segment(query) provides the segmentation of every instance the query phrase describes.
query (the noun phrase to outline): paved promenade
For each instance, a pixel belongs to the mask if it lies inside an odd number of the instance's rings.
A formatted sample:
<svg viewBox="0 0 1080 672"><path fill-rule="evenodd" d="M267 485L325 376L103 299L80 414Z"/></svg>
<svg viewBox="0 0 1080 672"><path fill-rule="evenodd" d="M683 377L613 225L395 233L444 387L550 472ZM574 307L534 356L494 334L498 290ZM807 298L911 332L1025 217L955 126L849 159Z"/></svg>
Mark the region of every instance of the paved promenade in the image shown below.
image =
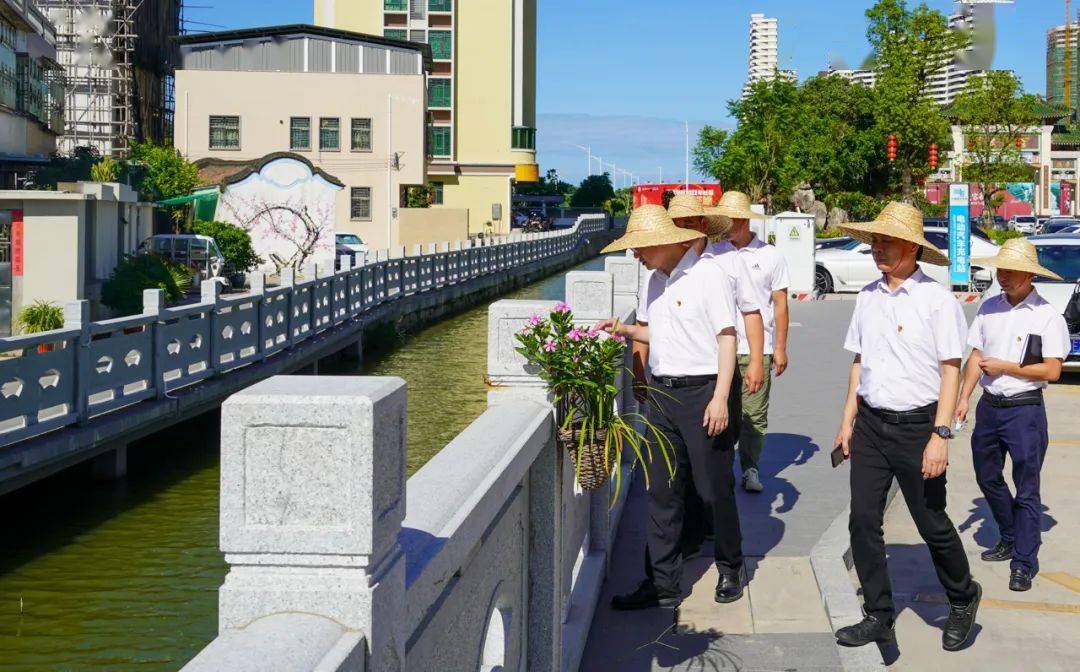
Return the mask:
<svg viewBox="0 0 1080 672"><path fill-rule="evenodd" d="M891 573L899 600L898 647L885 650L837 650L809 555L829 527L847 506L849 468L831 469L829 458L851 359L840 347L854 302L838 301L792 305L791 369L775 383L769 437L762 462L765 493L753 496L738 492L750 578L748 597L729 605L717 605L711 597L717 577L709 559L690 562L684 582L687 593L677 630L656 611L614 612L608 606L611 595L632 589L642 577L645 494L639 482L623 517L612 566L594 622L581 670L794 670L812 672L857 669L859 664L886 663L892 670L919 670L1075 670L1080 659L1080 540L1075 533L1080 526L1080 376L1051 387L1048 400L1052 441L1043 475L1045 515L1041 574L1028 594L1011 593L1007 588L1008 566L979 561L978 553L995 542L998 534L973 477L967 431L951 448L949 512L961 531L976 577L983 583L986 597L974 646L950 655L940 648L940 628L946 613L943 594L901 497L894 500L885 518ZM976 307L964 307L970 320Z"/></svg>

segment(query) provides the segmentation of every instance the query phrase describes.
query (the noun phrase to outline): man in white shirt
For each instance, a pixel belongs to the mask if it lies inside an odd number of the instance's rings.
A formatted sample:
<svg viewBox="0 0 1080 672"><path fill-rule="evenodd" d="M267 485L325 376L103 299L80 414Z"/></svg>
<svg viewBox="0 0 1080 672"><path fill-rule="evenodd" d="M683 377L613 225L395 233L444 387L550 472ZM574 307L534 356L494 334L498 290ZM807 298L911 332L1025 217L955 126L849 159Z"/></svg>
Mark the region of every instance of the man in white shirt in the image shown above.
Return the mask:
<svg viewBox="0 0 1080 672"><path fill-rule="evenodd" d="M966 366L964 383L955 415L959 421L967 420L969 399L977 384L983 388L971 441L976 478L999 529L1000 538L995 547L981 554L984 561L1011 561L1010 590L1028 591L1038 570L1038 550L1041 544L1041 515L1040 475L1048 444L1047 420L1042 390L1061 376L1062 363L1072 348L1064 316L1040 296L1031 282L1036 275L1058 280L1062 279L1039 263L1036 248L1024 238L1007 241L994 258L971 259L973 264L995 268L1002 293L984 302L971 326L968 343L973 349ZM1003 477L1006 453L1011 458L1015 497L1010 491Z"/></svg>
<svg viewBox="0 0 1080 672"><path fill-rule="evenodd" d="M838 642L849 647L894 640L895 610L887 568L883 529L884 508L891 483L895 477L919 532L929 548L936 572L950 602L950 612L943 630L942 647L950 652L963 647L971 633L983 589L972 578L963 545L946 511L946 470L952 421L959 387L959 369L967 326L959 302L941 285L923 273L916 261L947 266L948 260L923 234L922 212L908 204L889 203L874 222L843 225L844 232L871 245L873 257L883 276L859 292L844 347L855 355L849 376L849 390L836 443L851 460L849 526L854 564L863 590L865 619L836 631Z"/></svg>
<svg viewBox="0 0 1080 672"><path fill-rule="evenodd" d="M613 608L625 610L659 607L675 609L681 601L680 583L684 556L683 536L686 490L691 479L713 516L715 561L720 577L714 597L719 602L732 602L743 596L745 579L733 472L734 434L729 426L728 403L736 368L736 310L726 275L719 266L701 258L691 244L704 234L676 226L662 206L641 206L633 212L626 234L603 252L633 249L636 257L653 271L646 290L647 325L627 325L611 319L600 323L598 327L649 345L650 384L660 392L649 395L648 419L671 447L676 472L670 478L664 460L656 458L646 466L650 475L649 514L646 531L648 576L633 593L614 597Z"/></svg>
<svg viewBox="0 0 1080 672"><path fill-rule="evenodd" d="M731 223L724 241L710 245L709 252L719 258L732 257L740 259L748 272L750 283L758 298L763 322L763 383L756 390L744 385L742 392L742 413L738 443L743 487L748 493L760 492L764 489L759 476L760 458L766 440L771 383L771 368L778 377L787 369L788 307L787 291L790 283L786 263L776 248L759 239L750 229L750 219L764 219L763 215L750 210L750 198L741 192L729 191L724 194L716 209ZM753 362L752 344L746 341L741 319L738 358L740 370L746 372Z"/></svg>

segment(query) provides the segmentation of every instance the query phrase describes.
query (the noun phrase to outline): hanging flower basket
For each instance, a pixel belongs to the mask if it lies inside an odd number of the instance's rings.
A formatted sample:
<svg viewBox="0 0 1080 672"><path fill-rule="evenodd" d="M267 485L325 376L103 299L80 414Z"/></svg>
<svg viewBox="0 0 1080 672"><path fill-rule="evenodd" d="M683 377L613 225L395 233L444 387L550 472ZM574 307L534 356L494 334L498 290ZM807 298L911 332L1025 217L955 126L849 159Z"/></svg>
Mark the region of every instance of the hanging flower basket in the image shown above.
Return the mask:
<svg viewBox="0 0 1080 672"><path fill-rule="evenodd" d="M671 447L665 436L638 414L621 415L616 412L615 399L618 392L615 379L624 372L625 338L577 326L566 303L558 303L547 318L534 315L516 336L520 345L517 349L547 384L553 395L556 409L558 448L568 452L574 464L576 480L585 491L601 489L614 475L613 502L619 491L623 450L629 448L640 463L663 458L672 474ZM646 488L649 483L648 470L644 470Z"/></svg>

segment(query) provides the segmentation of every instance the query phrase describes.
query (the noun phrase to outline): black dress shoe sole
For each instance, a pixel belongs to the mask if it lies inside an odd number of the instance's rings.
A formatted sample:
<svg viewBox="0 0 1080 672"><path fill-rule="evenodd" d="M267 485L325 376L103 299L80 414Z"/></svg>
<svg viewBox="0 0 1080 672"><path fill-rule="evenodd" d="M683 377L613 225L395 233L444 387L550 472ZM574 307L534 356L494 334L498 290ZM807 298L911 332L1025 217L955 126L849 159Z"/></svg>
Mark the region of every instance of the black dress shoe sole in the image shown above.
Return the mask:
<svg viewBox="0 0 1080 672"><path fill-rule="evenodd" d="M971 618L971 623L964 637L958 643L950 645L943 642L943 649L947 651L956 651L964 648L970 639L977 618L978 608L980 605L983 592L981 585L977 584L978 589L977 594L973 601L973 610Z"/></svg>
<svg viewBox="0 0 1080 672"><path fill-rule="evenodd" d="M836 634L837 643L846 647L855 648L871 644L878 643L889 644L895 642L895 630L890 630L888 633L877 638L863 641L857 641L844 639L837 635Z"/></svg>
<svg viewBox="0 0 1080 672"><path fill-rule="evenodd" d="M613 600L611 604L611 608L616 611L637 611L649 609L654 609L677 610L681 603L681 600L677 598L663 598L654 602L644 603L617 603Z"/></svg>

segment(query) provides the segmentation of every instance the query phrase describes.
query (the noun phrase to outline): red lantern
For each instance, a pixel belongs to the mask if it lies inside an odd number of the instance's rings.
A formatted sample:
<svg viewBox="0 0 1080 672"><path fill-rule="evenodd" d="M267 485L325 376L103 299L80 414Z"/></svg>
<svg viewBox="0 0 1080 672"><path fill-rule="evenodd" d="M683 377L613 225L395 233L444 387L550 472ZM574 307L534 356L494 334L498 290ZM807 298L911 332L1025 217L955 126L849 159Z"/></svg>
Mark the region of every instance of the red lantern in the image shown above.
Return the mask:
<svg viewBox="0 0 1080 672"><path fill-rule="evenodd" d="M929 156L929 163L932 169L937 169L938 165L938 149L936 143L930 145Z"/></svg>
<svg viewBox="0 0 1080 672"><path fill-rule="evenodd" d="M1015 147L1019 150L1023 148L1023 138L1020 136L1016 136L1015 141Z"/></svg>
<svg viewBox="0 0 1080 672"><path fill-rule="evenodd" d="M890 162L895 160L897 156L897 142L895 134L889 134L887 140L887 157Z"/></svg>

